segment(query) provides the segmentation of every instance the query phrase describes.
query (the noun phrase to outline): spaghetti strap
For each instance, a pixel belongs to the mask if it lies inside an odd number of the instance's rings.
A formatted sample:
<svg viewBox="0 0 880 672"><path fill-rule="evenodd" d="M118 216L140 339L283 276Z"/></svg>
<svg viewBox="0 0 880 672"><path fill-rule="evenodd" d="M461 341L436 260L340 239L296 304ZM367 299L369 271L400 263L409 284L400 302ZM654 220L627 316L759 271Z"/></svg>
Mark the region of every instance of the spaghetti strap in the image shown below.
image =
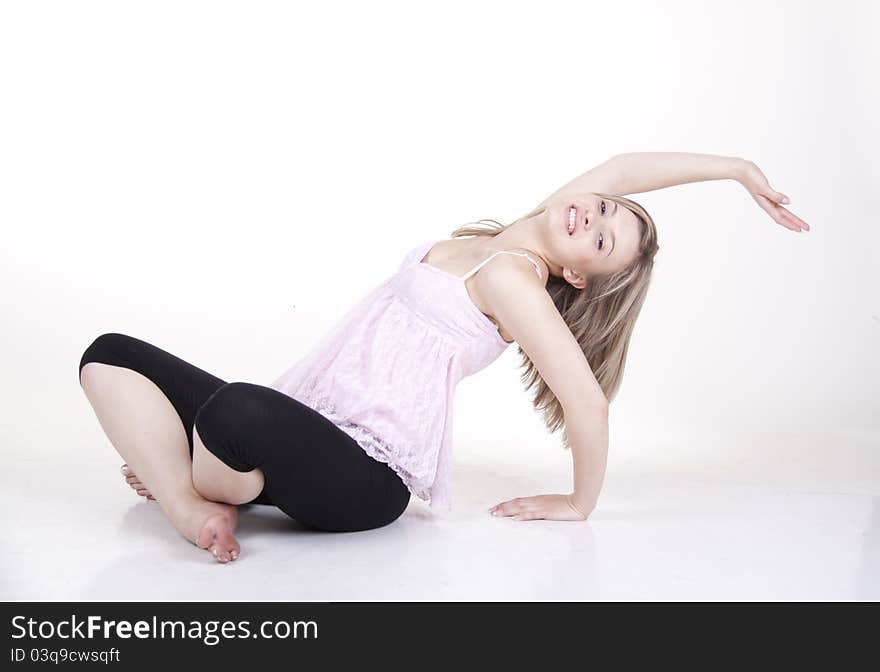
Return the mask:
<svg viewBox="0 0 880 672"><path fill-rule="evenodd" d="M481 262L460 278L462 282L466 281L469 277L478 271L496 255L502 253L514 254L518 256L525 256L534 266L539 279L541 279L541 273L538 265L527 253L504 250L500 250L495 252L486 259Z"/></svg>

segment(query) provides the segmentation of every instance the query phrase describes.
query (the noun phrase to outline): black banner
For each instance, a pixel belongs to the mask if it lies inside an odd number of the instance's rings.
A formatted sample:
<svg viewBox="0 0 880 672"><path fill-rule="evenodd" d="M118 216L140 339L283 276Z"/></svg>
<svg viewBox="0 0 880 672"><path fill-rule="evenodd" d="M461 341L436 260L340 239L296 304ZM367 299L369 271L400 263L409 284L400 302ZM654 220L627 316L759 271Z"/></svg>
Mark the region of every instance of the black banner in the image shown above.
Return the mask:
<svg viewBox="0 0 880 672"><path fill-rule="evenodd" d="M508 603L229 602L126 603L122 602L5 602L2 606L7 645L5 670L38 665L88 665L135 669L173 662L198 664L210 669L240 669L258 662L280 661L289 664L348 662L363 656L365 666L416 666L443 661L460 665L476 652L521 661L531 657L543 663L582 659L587 666L601 655L611 655L619 662L647 655L682 661L707 645L726 659L755 660L749 656L760 650L765 661L778 651L789 664L797 653L809 651L811 661L821 660L823 649L837 642L843 646L828 660L838 666L846 659L858 660L860 647L867 647L877 623L878 603Z"/></svg>

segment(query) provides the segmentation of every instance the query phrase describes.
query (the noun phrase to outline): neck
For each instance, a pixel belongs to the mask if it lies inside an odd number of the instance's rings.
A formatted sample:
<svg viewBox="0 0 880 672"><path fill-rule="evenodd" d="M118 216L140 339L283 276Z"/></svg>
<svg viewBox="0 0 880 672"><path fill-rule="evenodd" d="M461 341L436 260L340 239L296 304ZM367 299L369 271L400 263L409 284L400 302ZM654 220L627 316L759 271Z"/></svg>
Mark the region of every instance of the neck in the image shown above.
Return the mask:
<svg viewBox="0 0 880 672"><path fill-rule="evenodd" d="M547 266L550 274L559 277L562 273L562 267L551 262L547 254L547 246L544 240L544 232L548 229L546 219L548 215L546 208L542 208L534 210L530 215L515 221L503 231L493 237L483 240L483 244L490 251L515 248L522 248L530 251L535 255L541 258Z"/></svg>

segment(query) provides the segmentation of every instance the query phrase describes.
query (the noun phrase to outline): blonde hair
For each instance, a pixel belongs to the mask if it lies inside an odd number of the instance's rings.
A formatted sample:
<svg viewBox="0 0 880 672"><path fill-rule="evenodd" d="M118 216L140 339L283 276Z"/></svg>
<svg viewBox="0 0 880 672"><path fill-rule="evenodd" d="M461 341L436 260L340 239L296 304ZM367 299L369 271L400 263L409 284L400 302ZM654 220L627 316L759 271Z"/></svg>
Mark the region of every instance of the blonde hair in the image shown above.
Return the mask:
<svg viewBox="0 0 880 672"><path fill-rule="evenodd" d="M655 256L659 249L656 227L651 217L641 205L625 197L610 194L596 193L601 197L615 202L627 208L636 216L640 228L638 253L636 259L624 269L613 273L589 277L584 289L578 289L560 277L550 275L546 288L558 310L580 346L608 402L614 399L622 381L630 338L648 290ZM524 370L520 377L527 390L535 388L531 405L542 414L544 422L551 434L563 427L563 449L570 449L568 437L564 429L564 412L562 406L522 348L517 346ZM505 225L494 220L478 220L453 230L452 237L497 235L517 222ZM521 219L527 219L539 213L545 206L540 206ZM496 226L486 225L482 222L493 222Z"/></svg>

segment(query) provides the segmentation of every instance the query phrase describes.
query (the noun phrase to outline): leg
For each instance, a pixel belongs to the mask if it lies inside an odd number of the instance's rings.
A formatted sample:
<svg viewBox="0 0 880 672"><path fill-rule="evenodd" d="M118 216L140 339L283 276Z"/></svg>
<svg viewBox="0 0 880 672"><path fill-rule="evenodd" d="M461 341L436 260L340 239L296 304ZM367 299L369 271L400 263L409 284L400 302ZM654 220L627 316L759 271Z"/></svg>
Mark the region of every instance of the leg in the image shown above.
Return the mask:
<svg viewBox="0 0 880 672"><path fill-rule="evenodd" d="M224 385L225 381L147 342L118 333L108 333L100 336L87 348L80 361L80 380L82 384L83 370L89 363L101 363L130 369L143 375L156 385L172 405L180 420L186 439L189 456L193 458L195 442L192 429L196 412L214 392ZM273 504L263 491L248 504ZM132 485L140 481L138 476L130 476L127 480Z"/></svg>
<svg viewBox="0 0 880 672"><path fill-rule="evenodd" d="M197 405L225 382L147 343L121 334L104 334L96 339L83 354L80 363L80 382L107 436L120 454L136 472L140 480L158 497L159 505L177 529L192 542L214 551L220 561L228 560L227 549L238 550L231 533L236 520L237 510L233 507L204 500L193 488L190 457L191 439L181 419L188 415L194 417Z"/></svg>
<svg viewBox="0 0 880 672"><path fill-rule="evenodd" d="M193 431L193 442L194 446L192 470L194 487L205 499L237 505L250 502L263 491L265 479L262 469L256 468L247 472L241 472L231 468L207 449L194 426Z"/></svg>
<svg viewBox="0 0 880 672"><path fill-rule="evenodd" d="M143 484L147 485L164 510L177 508L193 489L191 478L191 466L184 429L171 404L152 382L141 374L127 368L90 361L82 370L81 385L99 420L101 427L119 453L134 470Z"/></svg>
<svg viewBox="0 0 880 672"><path fill-rule="evenodd" d="M211 471L210 479L200 473L202 461L195 462L193 477L196 484L225 481L228 476L234 484L225 501L244 500L261 487L275 505L291 517L311 528L328 531L355 531L371 529L389 524L402 514L410 500L410 493L399 477L388 465L373 459L348 435L315 410L276 390L264 386L234 381L218 389L198 411L193 431L206 450L226 466L221 467L207 459L205 463Z"/></svg>

